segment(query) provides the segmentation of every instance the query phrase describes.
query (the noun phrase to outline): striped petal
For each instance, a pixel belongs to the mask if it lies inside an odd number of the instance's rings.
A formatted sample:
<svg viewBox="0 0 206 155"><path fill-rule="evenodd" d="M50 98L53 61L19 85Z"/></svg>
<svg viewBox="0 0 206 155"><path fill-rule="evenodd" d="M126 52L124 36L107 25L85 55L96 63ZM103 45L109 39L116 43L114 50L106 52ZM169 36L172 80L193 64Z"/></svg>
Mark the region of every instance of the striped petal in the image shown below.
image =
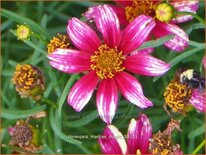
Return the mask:
<svg viewBox="0 0 206 155"><path fill-rule="evenodd" d="M152 29L154 28L155 24L154 19L148 16L142 15L138 17L125 28L122 33L122 38L118 48L125 54L127 54L138 48L148 37Z"/></svg>
<svg viewBox="0 0 206 155"><path fill-rule="evenodd" d="M174 6L175 9L180 12L189 12L196 13L196 12L199 8L199 1L197 0L184 0L178 1L180 0L175 0L174 2L174 0L170 2L172 6ZM192 19L194 18L190 15L180 15L178 16L172 20L172 21L176 23L181 23Z"/></svg>
<svg viewBox="0 0 206 155"><path fill-rule="evenodd" d="M117 85L124 97L132 103L139 107L143 109L148 107L153 106L152 102L147 99L144 95L142 90L142 86L141 85L137 79L131 75L125 72L120 72L115 75L115 80L117 84Z"/></svg>
<svg viewBox="0 0 206 155"><path fill-rule="evenodd" d="M113 118L115 114L118 101L118 94L116 85L113 79L105 79L103 80L102 80L98 88L96 96L96 103L99 115L102 119L104 121L108 124L110 124L111 123Z"/></svg>
<svg viewBox="0 0 206 155"><path fill-rule="evenodd" d="M205 92L201 92L197 89L193 89L192 94L192 98L191 96L190 102L197 110L201 112L205 112L206 110L206 94Z"/></svg>
<svg viewBox="0 0 206 155"><path fill-rule="evenodd" d="M50 65L55 68L61 71L68 73L78 73L89 70L90 64L90 55L84 52L78 51L79 50L65 49L56 49L56 51L51 54L47 56L51 61L50 60Z"/></svg>
<svg viewBox="0 0 206 155"><path fill-rule="evenodd" d="M101 33L103 37L104 42L110 47L113 47L118 46L119 42L121 38L120 26L119 21L116 14L115 13L112 8L107 5L98 5L100 6L92 7L85 13L85 16L88 18L93 18L95 21L97 27Z"/></svg>
<svg viewBox="0 0 206 155"><path fill-rule="evenodd" d="M71 89L69 93L68 98L67 100L69 105L70 105L78 112L82 110L88 102L90 99L97 85L98 81L98 77L97 77L95 72L93 71L90 72L82 77L79 81L77 81Z"/></svg>
<svg viewBox="0 0 206 155"><path fill-rule="evenodd" d="M170 23L169 24L157 21L156 24L157 22L156 28L153 29L153 34L158 38L159 38L172 34L176 35L171 39L171 40L165 43L165 47L166 46L170 49L175 51L180 52L184 50L188 47L189 40L188 36L182 29L175 25Z"/></svg>
<svg viewBox="0 0 206 155"><path fill-rule="evenodd" d="M85 51L89 53L93 53L97 50L101 43L100 40L97 35L92 28L83 22L76 18L72 18L72 19L68 21L67 32L70 37L71 40L75 46L79 49L83 51Z"/></svg>
<svg viewBox="0 0 206 155"><path fill-rule="evenodd" d="M149 76L158 76L162 75L170 69L170 65L162 61L161 60L147 54L143 54L139 53L139 54L132 55L127 57L127 58L124 62L123 66L129 71L137 74Z"/></svg>
<svg viewBox="0 0 206 155"><path fill-rule="evenodd" d="M102 151L102 153L107 154L126 154L127 149L127 145L123 135L122 134L116 127L112 125L109 125L104 129L103 134L99 139L99 143Z"/></svg>
<svg viewBox="0 0 206 155"><path fill-rule="evenodd" d="M150 122L148 118L145 114L140 114L139 119L137 121L134 119L131 120L129 125L127 135L128 139L127 142L128 146L128 150L130 154L136 154L136 153L138 149L141 153L142 154L148 154L149 142L150 137L151 139L152 133L152 127Z"/></svg>

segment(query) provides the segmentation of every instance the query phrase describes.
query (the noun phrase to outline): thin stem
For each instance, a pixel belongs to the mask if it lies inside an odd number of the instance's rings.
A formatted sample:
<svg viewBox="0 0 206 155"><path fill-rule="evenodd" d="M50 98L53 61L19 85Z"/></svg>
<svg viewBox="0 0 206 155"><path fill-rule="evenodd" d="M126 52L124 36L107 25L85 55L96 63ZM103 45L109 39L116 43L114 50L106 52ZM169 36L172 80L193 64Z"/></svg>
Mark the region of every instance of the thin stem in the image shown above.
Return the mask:
<svg viewBox="0 0 206 155"><path fill-rule="evenodd" d="M53 108L57 108L57 104L54 102L46 98L42 97L42 102L44 102L53 107Z"/></svg>
<svg viewBox="0 0 206 155"><path fill-rule="evenodd" d="M206 143L206 139L204 139L199 145L192 153L192 154L196 154L205 144Z"/></svg>
<svg viewBox="0 0 206 155"><path fill-rule="evenodd" d="M201 17L194 13L190 12L178 12L178 11L174 13L177 15L190 15L197 19L199 22L205 25L205 19L204 21Z"/></svg>

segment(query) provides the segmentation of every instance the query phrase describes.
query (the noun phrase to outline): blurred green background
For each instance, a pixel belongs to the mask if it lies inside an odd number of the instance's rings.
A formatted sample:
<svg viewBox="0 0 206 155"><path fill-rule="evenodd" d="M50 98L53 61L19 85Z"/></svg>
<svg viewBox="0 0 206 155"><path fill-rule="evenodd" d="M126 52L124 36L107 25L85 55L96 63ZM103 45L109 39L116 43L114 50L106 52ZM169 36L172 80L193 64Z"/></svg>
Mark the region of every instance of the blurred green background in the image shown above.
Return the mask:
<svg viewBox="0 0 206 155"><path fill-rule="evenodd" d="M58 33L66 33L67 22L72 17L77 17L83 19L82 14L91 6L104 3L102 2L65 2L55 1L45 2L41 1L35 2L17 2L2 2L1 15L1 78L1 116L2 120L1 125L1 133L0 138L1 144L5 144L1 148L1 153L6 154L10 154L12 149L8 144L11 139L7 130L9 126L13 126L18 119L25 119L30 115L43 110L47 111L47 117L40 119L31 121L31 123L39 129L41 134L40 137L43 148L37 153L52 154L87 153L91 154L100 153L97 137L101 134L106 124L98 117L95 104L95 94L84 109L80 113L76 113L66 102L66 98L71 85L81 76L66 74L50 67L47 57L47 45L50 39ZM171 52L163 46L156 48L153 55L167 62L172 61L177 62L168 73L159 78L140 76L136 76L142 84L145 95L154 102L154 107L144 110L140 109L128 102L122 97L121 97L113 124L118 127L123 134L126 134L130 118L137 117L139 112L147 114L151 121L153 128L153 133L166 128L169 121L169 117L162 107L164 103L163 96L164 91L167 85L171 80L178 69L183 67L196 69L204 74L203 66L201 62L204 54L205 46L205 26L199 23L195 19L180 26L188 33L190 40L190 46L184 53L187 53L181 57L179 61L175 61L182 53ZM44 73L46 80L46 90L44 94L44 100L36 102L27 98L20 98L11 82L11 79L17 64L31 64L40 68ZM185 154L191 154L199 145L205 138L205 127L204 114L193 110L185 118L175 113L174 117L182 120L181 124L182 132L174 132L173 137L175 143L179 143L182 149ZM40 35L41 39L32 36L30 41L22 41L18 40L13 32L19 25L25 23L30 26L33 32ZM204 1L201 1L199 10L197 14L205 20L205 6ZM73 140L67 137L80 136L75 138L83 143L81 145L73 144ZM199 148L197 154L204 154L204 147ZM57 106L54 108L50 105L52 104Z"/></svg>

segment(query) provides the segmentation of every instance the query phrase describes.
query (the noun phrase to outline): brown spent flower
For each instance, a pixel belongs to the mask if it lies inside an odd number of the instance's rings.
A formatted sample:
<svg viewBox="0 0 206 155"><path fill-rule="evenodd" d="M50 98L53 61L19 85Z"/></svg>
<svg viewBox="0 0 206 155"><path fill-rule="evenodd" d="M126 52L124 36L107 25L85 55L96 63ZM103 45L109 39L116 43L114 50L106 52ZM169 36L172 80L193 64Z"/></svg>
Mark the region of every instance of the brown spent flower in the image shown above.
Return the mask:
<svg viewBox="0 0 206 155"><path fill-rule="evenodd" d="M57 36L55 36L51 39L49 44L47 45L48 53L49 54L53 53L55 50L55 49L60 48L72 48L73 46L70 39L67 35L59 34L58 32Z"/></svg>
<svg viewBox="0 0 206 155"><path fill-rule="evenodd" d="M154 134L152 138L151 140L150 138L150 144L149 148L153 155L154 154L159 155L176 154L182 154L182 152L179 144L173 144L172 139L172 133L175 129L179 129L177 130L181 131L180 126L178 125L180 125L179 121L172 119L169 123L167 128L162 132L158 131L158 133Z"/></svg>
<svg viewBox="0 0 206 155"><path fill-rule="evenodd" d="M30 97L35 100L39 100L45 89L45 81L44 76L41 70L34 66L32 65L27 64L23 65L17 65L16 68L15 72L13 76L12 81L16 86L17 93L18 92L21 96L22 97Z"/></svg>

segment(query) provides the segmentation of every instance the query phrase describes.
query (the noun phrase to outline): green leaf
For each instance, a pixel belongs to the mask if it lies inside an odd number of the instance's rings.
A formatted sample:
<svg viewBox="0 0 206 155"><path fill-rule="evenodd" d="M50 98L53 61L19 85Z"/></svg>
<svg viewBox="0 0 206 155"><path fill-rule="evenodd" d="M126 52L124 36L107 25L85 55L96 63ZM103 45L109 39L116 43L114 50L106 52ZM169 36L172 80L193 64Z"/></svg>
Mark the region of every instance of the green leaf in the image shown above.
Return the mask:
<svg viewBox="0 0 206 155"><path fill-rule="evenodd" d="M40 48L32 42L29 40L22 40L23 42L31 47L36 50L36 51L41 53L42 54L47 55L47 52ZM11 33L15 35L15 34L14 30L10 30Z"/></svg>
<svg viewBox="0 0 206 155"><path fill-rule="evenodd" d="M58 111L60 118L61 116L61 111L65 100L71 87L74 82L79 76L80 75L74 74L76 75L72 75L68 81L65 87L58 103Z"/></svg>
<svg viewBox="0 0 206 155"><path fill-rule="evenodd" d="M19 24L23 24L26 23L32 30L33 31L40 33L46 34L46 31L39 25L30 19L19 15L11 11L5 9L1 9L2 16L7 17L5 18L11 19L19 23Z"/></svg>
<svg viewBox="0 0 206 155"><path fill-rule="evenodd" d="M138 50L140 50L148 48L152 48L157 47L164 44L164 43L168 41L174 37L174 35L169 35L158 39L145 42L143 45L138 48Z"/></svg>
<svg viewBox="0 0 206 155"><path fill-rule="evenodd" d="M85 116L83 116L83 118L79 120L75 121L70 121L64 123L69 127L78 128L76 127L81 127L88 124L89 123L96 119L98 115L98 112L96 110L92 112L89 112L91 113Z"/></svg>
<svg viewBox="0 0 206 155"><path fill-rule="evenodd" d="M168 62L170 65L171 63L171 68L180 62L184 60L188 57L189 57L194 54L204 49L205 48L202 47L198 48L192 49L186 52L184 52ZM158 76L153 78L153 82L155 82L162 76Z"/></svg>
<svg viewBox="0 0 206 155"><path fill-rule="evenodd" d="M202 134L204 134L205 130L205 126L203 123L203 125L195 129L189 133L188 138L191 139L196 137Z"/></svg>
<svg viewBox="0 0 206 155"><path fill-rule="evenodd" d="M63 140L71 144L79 145L83 142L74 139L65 135L57 126L55 122L54 113L52 109L50 109L50 117L49 115L50 119L50 123L53 130L55 134L61 138Z"/></svg>
<svg viewBox="0 0 206 155"><path fill-rule="evenodd" d="M2 117L8 119L17 119L26 118L30 116L46 109L46 105L44 105L28 110L18 110L20 109L12 110L2 108L1 118Z"/></svg>

